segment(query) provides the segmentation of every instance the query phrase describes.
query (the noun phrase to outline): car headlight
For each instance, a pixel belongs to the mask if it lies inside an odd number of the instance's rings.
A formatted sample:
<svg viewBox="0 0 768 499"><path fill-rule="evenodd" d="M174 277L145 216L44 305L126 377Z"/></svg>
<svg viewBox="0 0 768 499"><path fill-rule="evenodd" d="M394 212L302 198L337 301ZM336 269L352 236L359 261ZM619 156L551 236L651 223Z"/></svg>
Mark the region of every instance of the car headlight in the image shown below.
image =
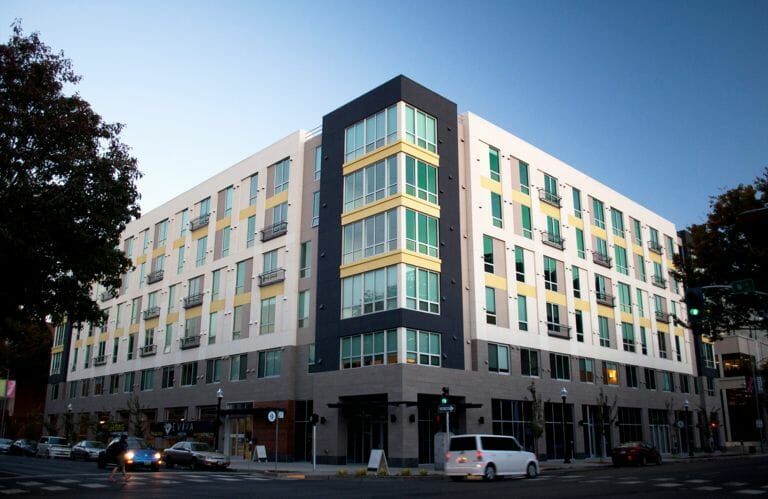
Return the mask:
<svg viewBox="0 0 768 499"><path fill-rule="evenodd" d="M159 460L161 458L161 454L158 452L154 454L154 458Z"/></svg>
<svg viewBox="0 0 768 499"><path fill-rule="evenodd" d="M128 459L131 460L133 459L135 455L133 451L128 451L125 456L127 460Z"/></svg>

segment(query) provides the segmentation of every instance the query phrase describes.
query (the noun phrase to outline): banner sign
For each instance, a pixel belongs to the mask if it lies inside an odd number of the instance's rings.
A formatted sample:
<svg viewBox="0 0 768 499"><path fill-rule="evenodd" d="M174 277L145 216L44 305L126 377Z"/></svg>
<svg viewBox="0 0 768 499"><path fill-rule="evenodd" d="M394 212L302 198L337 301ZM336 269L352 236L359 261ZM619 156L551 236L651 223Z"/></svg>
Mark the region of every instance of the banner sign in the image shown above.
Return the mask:
<svg viewBox="0 0 768 499"><path fill-rule="evenodd" d="M196 434L207 433L215 433L215 423L211 421L168 421L166 422L158 422L150 424L150 433L156 437L179 437L192 436Z"/></svg>
<svg viewBox="0 0 768 499"><path fill-rule="evenodd" d="M6 397L9 398L14 398L15 396L16 382L15 380L8 380L6 390Z"/></svg>

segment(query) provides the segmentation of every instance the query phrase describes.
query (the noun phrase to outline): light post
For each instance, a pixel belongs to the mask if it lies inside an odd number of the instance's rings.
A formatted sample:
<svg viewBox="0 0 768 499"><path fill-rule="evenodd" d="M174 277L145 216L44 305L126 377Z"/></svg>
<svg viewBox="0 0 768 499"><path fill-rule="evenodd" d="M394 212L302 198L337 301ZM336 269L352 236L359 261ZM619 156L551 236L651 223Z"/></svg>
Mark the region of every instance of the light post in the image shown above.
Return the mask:
<svg viewBox="0 0 768 499"><path fill-rule="evenodd" d="M571 461L569 455L569 451L567 438L566 425L566 409L567 389L564 387L562 387L560 393L562 401L562 426L564 457L564 463L568 465Z"/></svg>
<svg viewBox="0 0 768 499"><path fill-rule="evenodd" d="M686 398L684 401L684 407L686 416L685 420L685 424L686 438L688 442L688 457L694 457L693 448L693 444L692 440L691 427L689 418L690 414L689 409L689 402Z"/></svg>
<svg viewBox="0 0 768 499"><path fill-rule="evenodd" d="M221 405L223 397L223 391L220 387L216 392L217 398L217 409L215 427L215 443L214 447L218 453L219 439L220 415L221 409Z"/></svg>

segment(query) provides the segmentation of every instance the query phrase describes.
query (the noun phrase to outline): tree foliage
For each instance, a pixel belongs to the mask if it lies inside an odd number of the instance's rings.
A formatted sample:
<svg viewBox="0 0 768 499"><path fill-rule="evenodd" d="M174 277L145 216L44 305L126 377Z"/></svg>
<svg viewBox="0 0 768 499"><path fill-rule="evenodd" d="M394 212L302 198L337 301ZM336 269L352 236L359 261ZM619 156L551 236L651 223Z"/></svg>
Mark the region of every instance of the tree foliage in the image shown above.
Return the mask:
<svg viewBox="0 0 768 499"><path fill-rule="evenodd" d="M131 268L131 263L118 248L120 235L129 221L139 215L137 181L141 175L128 147L120 141L121 123L106 123L80 95L64 93L81 79L73 70L71 61L44 44L36 33L25 35L17 20L7 43L0 45L0 260L5 262L4 285L0 289L0 335L5 336L19 330L18 325L40 322L49 317L57 322L66 316L73 322L88 321L99 322L102 316L97 303L89 297L92 286L97 283L116 288L120 283L120 276Z"/></svg>
<svg viewBox="0 0 768 499"><path fill-rule="evenodd" d="M705 223L692 225L688 229L690 237L686 243L689 254L687 258L676 257L676 277L684 282L687 287L705 287L705 295L707 304L706 319L702 325L703 332L715 338L722 334L744 328L765 329L768 325L766 310L768 299L762 292L768 291L768 174L767 167L753 184L740 185L711 198L709 214ZM726 286L743 279L752 279L758 292L736 293Z"/></svg>

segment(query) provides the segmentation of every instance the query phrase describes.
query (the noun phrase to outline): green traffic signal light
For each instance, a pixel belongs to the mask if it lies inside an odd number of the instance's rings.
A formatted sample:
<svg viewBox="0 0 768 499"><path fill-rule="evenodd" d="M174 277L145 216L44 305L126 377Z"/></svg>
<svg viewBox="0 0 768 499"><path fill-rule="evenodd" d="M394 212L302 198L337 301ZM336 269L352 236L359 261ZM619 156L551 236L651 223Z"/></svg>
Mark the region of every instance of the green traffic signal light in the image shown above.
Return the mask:
<svg viewBox="0 0 768 499"><path fill-rule="evenodd" d="M446 404L448 403L448 398L444 397L442 398L441 399L441 404L445 405Z"/></svg>
<svg viewBox="0 0 768 499"><path fill-rule="evenodd" d="M689 309L689 315L694 316L698 316L700 312L701 311L697 308L693 308Z"/></svg>

